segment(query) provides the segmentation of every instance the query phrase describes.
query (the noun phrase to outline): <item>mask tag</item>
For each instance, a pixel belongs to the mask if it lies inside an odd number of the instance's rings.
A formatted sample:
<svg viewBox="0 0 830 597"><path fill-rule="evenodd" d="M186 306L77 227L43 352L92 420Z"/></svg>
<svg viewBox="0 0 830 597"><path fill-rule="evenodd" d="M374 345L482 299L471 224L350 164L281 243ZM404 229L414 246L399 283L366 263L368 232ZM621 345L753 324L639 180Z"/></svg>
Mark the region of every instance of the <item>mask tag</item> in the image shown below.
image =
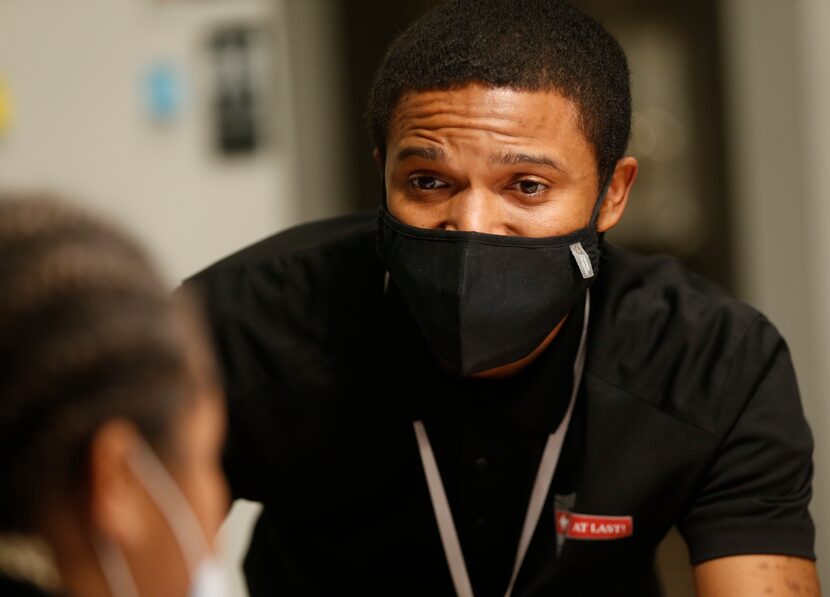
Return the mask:
<svg viewBox="0 0 830 597"><path fill-rule="evenodd" d="M594 273L590 258L579 241L570 245L570 250L579 268L583 278L586 279L593 277Z"/></svg>

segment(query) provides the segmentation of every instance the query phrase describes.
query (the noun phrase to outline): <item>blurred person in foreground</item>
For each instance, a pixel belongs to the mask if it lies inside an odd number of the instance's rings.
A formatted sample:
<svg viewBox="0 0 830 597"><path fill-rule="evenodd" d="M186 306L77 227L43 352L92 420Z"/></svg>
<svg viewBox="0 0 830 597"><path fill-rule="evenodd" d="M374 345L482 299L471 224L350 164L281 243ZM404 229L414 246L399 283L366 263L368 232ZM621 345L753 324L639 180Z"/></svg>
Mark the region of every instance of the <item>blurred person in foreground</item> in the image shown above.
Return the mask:
<svg viewBox="0 0 830 597"><path fill-rule="evenodd" d="M191 306L182 295L174 300L141 249L120 230L64 203L50 199L0 196L0 525L0 596L128 597L178 597L220 594L223 582L211 545L227 507L227 492L219 457L226 421L213 366Z"/></svg>
<svg viewBox="0 0 830 597"><path fill-rule="evenodd" d="M703 596L817 595L810 502L812 438L803 414L788 349L775 328L759 313L666 257L644 257L619 249L601 238L623 215L639 164L626 154L631 122L629 72L622 48L597 21L559 0L463 0L443 3L395 40L377 74L367 108L384 183L379 216L357 215L314 223L273 236L208 268L191 281L207 299L230 404L226 468L234 495L264 502L245 565L252 596L272 595L659 596L654 549L675 524L689 546L698 593Z"/></svg>

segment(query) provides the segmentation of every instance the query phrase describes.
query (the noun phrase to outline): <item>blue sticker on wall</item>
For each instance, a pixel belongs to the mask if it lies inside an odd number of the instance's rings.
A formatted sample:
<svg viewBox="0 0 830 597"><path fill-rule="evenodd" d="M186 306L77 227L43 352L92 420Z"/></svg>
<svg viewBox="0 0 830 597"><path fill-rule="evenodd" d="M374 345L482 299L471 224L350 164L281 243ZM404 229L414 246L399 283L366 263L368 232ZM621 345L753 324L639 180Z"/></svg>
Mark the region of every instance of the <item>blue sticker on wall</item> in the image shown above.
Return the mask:
<svg viewBox="0 0 830 597"><path fill-rule="evenodd" d="M169 64L159 63L152 66L148 71L143 82L143 94L146 110L150 117L157 122L166 123L174 121L179 115L183 107L184 93L182 77L178 70Z"/></svg>

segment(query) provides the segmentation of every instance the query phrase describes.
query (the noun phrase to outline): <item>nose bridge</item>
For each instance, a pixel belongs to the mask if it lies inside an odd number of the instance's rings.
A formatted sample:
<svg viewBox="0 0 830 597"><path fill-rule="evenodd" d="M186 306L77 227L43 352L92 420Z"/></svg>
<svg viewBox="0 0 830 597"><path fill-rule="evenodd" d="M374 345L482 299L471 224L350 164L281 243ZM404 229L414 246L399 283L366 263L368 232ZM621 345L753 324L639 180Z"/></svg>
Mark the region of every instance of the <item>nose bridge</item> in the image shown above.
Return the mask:
<svg viewBox="0 0 830 597"><path fill-rule="evenodd" d="M452 196L446 228L461 231L471 231L487 233L496 233L497 223L496 215L497 203L491 193L485 188L472 185Z"/></svg>

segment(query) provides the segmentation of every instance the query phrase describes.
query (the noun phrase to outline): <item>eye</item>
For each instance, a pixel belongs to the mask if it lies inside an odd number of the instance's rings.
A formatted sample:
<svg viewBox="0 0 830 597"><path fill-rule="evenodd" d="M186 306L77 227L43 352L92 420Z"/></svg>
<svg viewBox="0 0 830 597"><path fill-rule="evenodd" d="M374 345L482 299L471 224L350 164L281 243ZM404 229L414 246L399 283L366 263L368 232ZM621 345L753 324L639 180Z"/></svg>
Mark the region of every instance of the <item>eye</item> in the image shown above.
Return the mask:
<svg viewBox="0 0 830 597"><path fill-rule="evenodd" d="M537 195L548 189L548 185L536 180L530 179L523 179L514 184L513 187L526 195Z"/></svg>
<svg viewBox="0 0 830 597"><path fill-rule="evenodd" d="M420 191L431 191L440 189L445 187L448 185L436 177L427 175L413 175L408 180L410 187Z"/></svg>

